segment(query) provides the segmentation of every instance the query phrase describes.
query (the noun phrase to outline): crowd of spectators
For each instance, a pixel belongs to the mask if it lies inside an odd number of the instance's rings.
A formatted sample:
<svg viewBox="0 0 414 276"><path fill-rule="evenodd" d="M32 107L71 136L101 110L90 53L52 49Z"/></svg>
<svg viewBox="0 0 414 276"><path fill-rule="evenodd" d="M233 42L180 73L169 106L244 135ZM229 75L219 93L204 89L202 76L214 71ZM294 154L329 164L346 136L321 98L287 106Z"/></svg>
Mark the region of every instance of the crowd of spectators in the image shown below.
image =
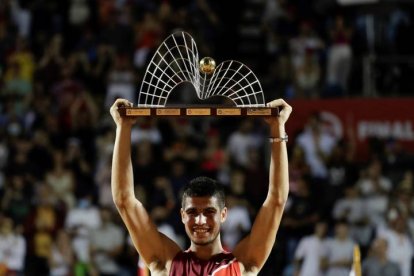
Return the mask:
<svg viewBox="0 0 414 276"><path fill-rule="evenodd" d="M116 97L123 97L135 102L139 84L148 61L155 49L164 38L175 30L184 30L192 34L199 43L200 52L221 58L237 56L234 36L237 23L230 20L229 14L239 1L227 1L222 5L206 1L84 0L59 1L49 0L1 0L0 8L0 275L137 275L138 257L114 207L110 188L112 151L115 131L108 109ZM414 226L413 176L412 157L399 146L398 141L377 141L373 146L370 158L361 163L355 156L352 139L337 140L325 132L316 113L297 137L290 137L289 147L291 191L275 247L261 275L287 275L321 268L328 275L347 275L351 266L353 244L358 243L362 248L364 275L375 275L385 267L395 275L410 276L412 270ZM185 248L188 244L179 216L181 187L194 176L206 175L217 179L226 186L229 214L221 236L229 250L248 232L267 191L268 148L266 124L260 120L233 118L174 119L140 118L132 131L134 182L137 197L144 203L160 230ZM348 76L351 69L353 29L343 15L323 15L321 9L307 6L311 1L275 1L266 1L262 25L269 70L263 77L267 101L279 96L290 98L346 95L349 88ZM407 17L400 16L396 26L406 22ZM319 22L307 20L318 15Z"/></svg>

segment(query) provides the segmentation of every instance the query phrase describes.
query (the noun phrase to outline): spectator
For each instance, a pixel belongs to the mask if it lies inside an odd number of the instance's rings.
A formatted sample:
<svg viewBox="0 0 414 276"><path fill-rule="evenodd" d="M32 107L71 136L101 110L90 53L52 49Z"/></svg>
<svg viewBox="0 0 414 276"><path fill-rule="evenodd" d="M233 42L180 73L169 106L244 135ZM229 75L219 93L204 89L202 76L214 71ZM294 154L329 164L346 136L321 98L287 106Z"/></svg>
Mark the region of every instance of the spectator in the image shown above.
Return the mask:
<svg viewBox="0 0 414 276"><path fill-rule="evenodd" d="M18 33L20 37L27 38L30 34L31 25L32 21L32 17L31 10L25 2L23 1L12 0L11 2L10 0L11 8L11 12L12 18L18 29Z"/></svg>
<svg viewBox="0 0 414 276"><path fill-rule="evenodd" d="M92 171L93 169L91 164L92 160L88 160L87 157L92 158L86 154L86 149L84 150L84 146L79 139L75 138L69 138L65 150L65 162L73 174L75 182L75 195L77 199L91 195L95 198L96 192L95 184L93 181Z"/></svg>
<svg viewBox="0 0 414 276"><path fill-rule="evenodd" d="M288 1L282 0L267 0L265 6L262 23L262 28L264 29L266 36L266 51L271 55L277 54L283 51L286 46L288 38L294 34L296 28L295 15L295 9L290 5Z"/></svg>
<svg viewBox="0 0 414 276"><path fill-rule="evenodd" d="M162 175L157 175L152 183L153 187L151 194L152 196L150 197L148 202L151 209L151 215L156 221L160 220L161 221L165 221L169 216L171 212L174 208L176 202L173 189L171 182L167 177Z"/></svg>
<svg viewBox="0 0 414 276"><path fill-rule="evenodd" d="M11 60L11 64L8 65L10 70L8 78L5 80L4 89L2 93L4 98L9 100L11 103L15 103L10 107L14 109L17 114L21 116L27 108L30 101L32 90L32 86L30 82L21 78L19 71L21 71L20 66L17 62Z"/></svg>
<svg viewBox="0 0 414 276"><path fill-rule="evenodd" d="M329 31L331 42L328 50L327 65L327 82L329 89L333 89L325 96L336 96L345 95L348 91L349 76L352 60L352 52L351 43L352 29L346 25L344 16L338 15L334 18L334 22Z"/></svg>
<svg viewBox="0 0 414 276"><path fill-rule="evenodd" d="M243 120L240 125L237 131L232 133L229 138L227 142L227 150L231 161L238 166L246 167L248 163L248 153L251 148L258 148L260 141L260 137L254 134L253 129L254 125L252 120Z"/></svg>
<svg viewBox="0 0 414 276"><path fill-rule="evenodd" d="M105 159L101 161L99 166L96 171L95 179L95 183L99 184L98 191L98 201L99 205L104 206L109 206L113 205L113 202L111 194L110 179L110 174L111 164L109 159Z"/></svg>
<svg viewBox="0 0 414 276"><path fill-rule="evenodd" d="M81 271L93 271L93 266L91 266L92 261L90 253L91 251L91 234L93 230L99 228L101 225L101 219L98 208L93 204L91 195L86 195L79 199L76 206L68 212L65 222L65 229L69 232L72 237L72 245L76 259L75 268Z"/></svg>
<svg viewBox="0 0 414 276"><path fill-rule="evenodd" d="M6 182L7 184L4 190L4 193L2 198L2 202L1 208L15 223L19 224L23 224L30 212L31 207L30 203L31 199L30 195L32 192L29 182L25 181L23 177L19 175L13 175L8 178L10 182Z"/></svg>
<svg viewBox="0 0 414 276"><path fill-rule="evenodd" d="M302 237L312 234L314 225L320 218L318 207L315 203L315 199L310 189L308 179L302 178L297 184L297 192L289 196L285 211L284 217L282 221L282 228L286 231L287 255L287 260L290 264L293 260L295 251L299 242Z"/></svg>
<svg viewBox="0 0 414 276"><path fill-rule="evenodd" d="M249 161L244 171L245 177L244 186L245 192L242 197L248 196L248 202L254 206L260 206L260 202L262 202L266 195L267 172L264 166L264 159L263 152L258 148L251 148L248 153ZM245 183L257 183L257 185L249 185Z"/></svg>
<svg viewBox="0 0 414 276"><path fill-rule="evenodd" d="M305 154L306 161L309 166L311 171L311 175L315 178L325 181L327 180L328 176L327 166L326 166L329 155L336 143L336 139L331 135L324 129L323 122L320 114L315 113L310 116L306 125L302 133L297 136L296 142L299 147L301 147Z"/></svg>
<svg viewBox="0 0 414 276"><path fill-rule="evenodd" d="M361 246L364 253L372 239L374 227L369 224L369 218L367 215L366 201L360 196L359 191L356 186L352 186L345 189L345 196L337 200L334 205L333 210L333 218L337 220L342 220L347 222L349 227L351 237L355 241Z"/></svg>
<svg viewBox="0 0 414 276"><path fill-rule="evenodd" d="M412 240L408 234L406 218L400 215L395 209L390 209L388 215L389 219L387 227L379 228L378 231L377 237L383 239L387 242L388 246L387 255L389 260L393 262L397 263L401 273L401 276L409 276L413 274L411 274L412 264L411 264L414 252L413 247Z"/></svg>
<svg viewBox="0 0 414 276"><path fill-rule="evenodd" d="M0 265L6 269L6 275L16 275L20 276L24 275L24 269L26 253L26 241L24 237L20 234L14 226L11 218L4 216L0 218Z"/></svg>
<svg viewBox="0 0 414 276"><path fill-rule="evenodd" d="M53 242L52 246L52 250L49 262L50 266L50 276L64 276L71 275L74 271L74 266L75 258L71 242L71 237L65 230L61 229L57 233L56 238Z"/></svg>
<svg viewBox="0 0 414 276"><path fill-rule="evenodd" d="M382 163L378 160L372 160L368 166L366 172L366 174L361 177L358 182L358 185L361 191L362 195L367 197L388 194L392 188L392 183L387 177L383 175L382 170Z"/></svg>
<svg viewBox="0 0 414 276"><path fill-rule="evenodd" d="M350 142L348 142L342 139L336 144L332 150L327 162L328 176L328 180L329 184L327 194L333 203L335 201L340 197L343 196L345 188L350 186L354 186L358 179L359 175L359 166L355 159L355 147L351 137Z"/></svg>
<svg viewBox="0 0 414 276"><path fill-rule="evenodd" d="M238 242L247 234L251 227L250 211L251 207L248 201L244 199L246 194L245 187L246 183L245 176L243 171L235 170L232 174L230 185L230 191L227 196L227 200L226 204L228 211L226 222L223 224L222 228L223 242L228 250L233 250Z"/></svg>
<svg viewBox="0 0 414 276"><path fill-rule="evenodd" d="M292 193L296 193L297 191L297 182L301 180L302 178L310 175L310 169L305 159L304 150L300 146L296 145L294 145L292 149L291 148L289 167L289 173L290 189Z"/></svg>
<svg viewBox="0 0 414 276"><path fill-rule="evenodd" d="M184 159L176 158L169 163L170 167L170 173L169 177L171 181L174 193L176 198L181 194L182 190L186 183L188 183L191 174L190 174L187 163Z"/></svg>
<svg viewBox="0 0 414 276"><path fill-rule="evenodd" d="M155 177L158 172L158 168L156 167L157 161L155 154L155 146L148 141L144 141L136 144L135 151L135 158L133 158L133 165L134 173L138 173L144 177L140 180L140 184L146 187L150 187Z"/></svg>
<svg viewBox="0 0 414 276"><path fill-rule="evenodd" d="M151 58L150 54L156 49L161 41L162 30L160 24L159 20L155 14L150 12L146 12L143 17L141 24L137 24L137 30L135 42L136 47L134 54L134 66L140 69L144 68L148 63ZM163 10L169 14L169 5L167 1L163 5L163 7L168 8Z"/></svg>
<svg viewBox="0 0 414 276"><path fill-rule="evenodd" d="M55 34L50 40L50 41L44 50L43 55L40 59L37 70L38 76L41 82L45 84L45 88L47 91L56 84L56 83L60 78L63 65L65 61L62 54L63 42L63 38L62 34Z"/></svg>
<svg viewBox="0 0 414 276"><path fill-rule="evenodd" d="M228 158L227 153L223 147L219 134L217 130L211 130L208 134L208 138L206 142L207 144L205 148L202 153L202 159L201 168L203 172L203 175L210 176L208 177L216 178L220 172L223 172L226 168L228 164Z"/></svg>
<svg viewBox="0 0 414 276"><path fill-rule="evenodd" d="M326 244L326 248L325 255L322 260L322 266L325 271L326 276L349 276L353 260L353 253L354 243L349 236L349 227L347 223L342 221L338 221L335 225L335 233L334 237L329 239Z"/></svg>
<svg viewBox="0 0 414 276"><path fill-rule="evenodd" d="M295 89L296 87L295 96L297 98L315 98L319 97L318 91L321 75L321 69L318 63L312 55L312 50L308 50L305 55L304 59L301 65L298 65L295 71Z"/></svg>
<svg viewBox="0 0 414 276"><path fill-rule="evenodd" d="M89 52L91 56L90 59L92 59L91 64L91 79L90 88L92 93L100 102L104 100L106 96L101 92L107 89L106 81L107 82L109 72L112 70L115 59L115 50L110 46L108 44L95 42L94 37L91 33L92 31L88 30L85 35L86 39L85 43L89 49Z"/></svg>
<svg viewBox="0 0 414 276"><path fill-rule="evenodd" d="M388 245L386 239L378 238L373 241L370 253L368 257L363 261L362 266L362 274L368 276L400 276L401 274L399 266L395 263L389 260L387 253Z"/></svg>
<svg viewBox="0 0 414 276"><path fill-rule="evenodd" d="M67 209L72 209L75 205L76 201L74 193L74 179L72 173L67 169L65 165L63 153L60 151L55 151L53 155L54 159L53 165L54 164L53 170L49 171L46 175L46 182L52 189L52 190L58 199L65 203Z"/></svg>
<svg viewBox="0 0 414 276"><path fill-rule="evenodd" d="M10 71L6 69L4 77L6 81L12 78L12 75L15 75L17 73L17 77L22 80L26 81L30 89L32 87L33 79L35 72L36 67L35 66L35 58L31 50L29 43L27 39L21 37L17 37L15 43L15 48L13 52L9 56L9 62L13 65L18 67L18 72L14 71L17 67L11 67Z"/></svg>
<svg viewBox="0 0 414 276"><path fill-rule="evenodd" d="M370 224L376 227L380 227L386 225L386 213L390 204L389 193L392 187L392 184L389 179L382 174L382 166L380 162L374 159L368 166L367 171L361 171L361 176L357 183L357 185L361 193L365 200L367 215L370 221Z"/></svg>
<svg viewBox="0 0 414 276"><path fill-rule="evenodd" d="M321 269L321 264L322 258L326 255L325 250L326 252L326 237L328 226L326 222L320 221L315 224L315 229L312 235L303 237L300 241L298 246L295 252L294 265L294 276L322 276L323 272Z"/></svg>
<svg viewBox="0 0 414 276"><path fill-rule="evenodd" d="M409 177L401 182L397 187L392 195L390 199L390 203L387 209L396 209L401 215L407 219L408 233L412 237L413 232L414 214L413 216L414 210L413 193L410 187L410 183L404 181L409 181Z"/></svg>
<svg viewBox="0 0 414 276"><path fill-rule="evenodd" d="M191 136L186 136L175 139L175 141L171 146L166 148L164 151L164 160L168 162L168 161L171 162L172 160L181 159L189 164L196 161L199 157L200 156L200 152L199 150L191 140Z"/></svg>
<svg viewBox="0 0 414 276"><path fill-rule="evenodd" d="M130 62L127 57L122 55L115 56L115 63L113 67L109 72L108 75L107 90L105 98L105 107L109 108L114 99L119 98L126 98L132 102L136 102L136 90L135 77L133 72L131 68Z"/></svg>
<svg viewBox="0 0 414 276"><path fill-rule="evenodd" d="M78 27L76 26L81 26L86 23L86 22L89 18L91 12L89 7L85 0L71 0L69 11L69 21L73 28Z"/></svg>
<svg viewBox="0 0 414 276"><path fill-rule="evenodd" d="M399 181L404 175L406 171L411 169L411 166L413 158L412 153L406 151L400 141L395 139L390 139L385 141L384 148L384 152L381 157L381 163L383 164L382 168L382 172L388 176L390 180L394 183Z"/></svg>
<svg viewBox="0 0 414 276"><path fill-rule="evenodd" d="M102 275L113 276L121 274L120 266L117 262L122 252L124 242L124 234L122 228L114 222L113 211L106 207L101 207L100 210L101 225L97 228L91 231L91 253L94 265L101 276Z"/></svg>
<svg viewBox="0 0 414 276"><path fill-rule="evenodd" d="M64 217L64 213L60 203L48 185L43 183L37 183L36 185L34 206L25 221L25 236L27 237L28 247L28 264L27 264L29 273L35 273L43 275L48 275L50 272L50 266L49 262L52 252L52 245L56 231L62 227Z"/></svg>
<svg viewBox="0 0 414 276"><path fill-rule="evenodd" d="M47 172L52 168L53 156L51 151L48 133L45 129L38 129L33 132L32 142L30 143L30 147L27 153L27 158L30 160L37 160L37 162L33 162L31 165L32 170L31 175L37 180L43 181Z"/></svg>
<svg viewBox="0 0 414 276"><path fill-rule="evenodd" d="M138 143L147 141L151 143L152 144L160 144L162 141L162 139L160 131L157 127L157 120L152 118L146 119L148 118L142 118L135 128L132 130L131 137L131 142L135 144Z"/></svg>
<svg viewBox="0 0 414 276"><path fill-rule="evenodd" d="M8 58L8 65L4 77L4 91L0 94L2 94L14 102L14 110L21 116L25 110L26 111L29 106L32 95L34 70L35 70L34 61L34 57L25 39L21 38L17 38L15 44L15 50Z"/></svg>
<svg viewBox="0 0 414 276"><path fill-rule="evenodd" d="M293 68L297 70L302 67L305 63L307 58L308 59L313 62L316 62L316 64L319 68L319 61L318 52L323 49L324 45L323 41L317 35L313 28L313 24L308 21L303 21L298 25L300 25L299 34L291 39L289 41L289 45L292 61Z"/></svg>

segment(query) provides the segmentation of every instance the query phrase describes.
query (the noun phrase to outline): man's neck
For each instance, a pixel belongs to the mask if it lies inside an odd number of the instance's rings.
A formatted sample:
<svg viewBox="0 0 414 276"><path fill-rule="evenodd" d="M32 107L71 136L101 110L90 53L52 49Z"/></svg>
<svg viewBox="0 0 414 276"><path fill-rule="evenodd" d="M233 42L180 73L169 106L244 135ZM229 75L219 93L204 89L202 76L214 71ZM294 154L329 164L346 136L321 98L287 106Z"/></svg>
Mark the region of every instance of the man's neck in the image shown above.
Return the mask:
<svg viewBox="0 0 414 276"><path fill-rule="evenodd" d="M200 245L194 244L192 241L190 248L191 251L194 252L198 259L207 260L211 258L213 256L223 252L224 251L222 245L220 241L216 242L215 240L215 242L205 245Z"/></svg>

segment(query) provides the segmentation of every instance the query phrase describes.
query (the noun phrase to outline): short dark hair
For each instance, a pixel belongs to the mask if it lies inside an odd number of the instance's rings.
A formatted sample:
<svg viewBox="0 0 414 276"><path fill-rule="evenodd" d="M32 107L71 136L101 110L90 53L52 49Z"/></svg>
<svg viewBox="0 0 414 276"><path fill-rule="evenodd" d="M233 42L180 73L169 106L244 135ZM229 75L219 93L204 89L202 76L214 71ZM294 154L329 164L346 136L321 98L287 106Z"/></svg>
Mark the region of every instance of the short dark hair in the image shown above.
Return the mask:
<svg viewBox="0 0 414 276"><path fill-rule="evenodd" d="M192 179L184 188L182 198L182 208L186 207L185 206L185 201L187 197L216 197L219 205L220 209L223 209L225 205L225 194L224 189L222 184L215 180L211 178L202 176Z"/></svg>

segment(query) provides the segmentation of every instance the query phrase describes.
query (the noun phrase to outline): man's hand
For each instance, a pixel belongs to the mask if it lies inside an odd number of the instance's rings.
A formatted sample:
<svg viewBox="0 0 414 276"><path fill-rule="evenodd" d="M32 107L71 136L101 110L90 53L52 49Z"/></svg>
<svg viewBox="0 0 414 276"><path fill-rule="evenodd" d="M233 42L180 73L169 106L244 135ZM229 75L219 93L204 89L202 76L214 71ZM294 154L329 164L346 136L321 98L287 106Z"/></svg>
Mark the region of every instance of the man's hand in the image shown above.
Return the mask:
<svg viewBox="0 0 414 276"><path fill-rule="evenodd" d="M267 103L267 107L279 107L279 115L275 117L269 117L265 118L265 121L269 124L270 128L270 133L272 137L280 137L285 135L285 130L284 126L288 119L292 111L292 107L288 104L282 99L277 99Z"/></svg>
<svg viewBox="0 0 414 276"><path fill-rule="evenodd" d="M278 126L282 126L285 124L289 117L292 111L292 107L288 104L282 99L276 99L266 104L267 107L279 107L279 116L275 117L266 118L266 122L267 122L271 125L275 124L275 122Z"/></svg>
<svg viewBox="0 0 414 276"><path fill-rule="evenodd" d="M132 103L127 100L123 99L117 99L111 107L110 109L110 113L113 119L117 126L131 126L136 122L135 118L126 117L122 117L119 113L118 109L120 108L118 107L132 107L133 105Z"/></svg>

